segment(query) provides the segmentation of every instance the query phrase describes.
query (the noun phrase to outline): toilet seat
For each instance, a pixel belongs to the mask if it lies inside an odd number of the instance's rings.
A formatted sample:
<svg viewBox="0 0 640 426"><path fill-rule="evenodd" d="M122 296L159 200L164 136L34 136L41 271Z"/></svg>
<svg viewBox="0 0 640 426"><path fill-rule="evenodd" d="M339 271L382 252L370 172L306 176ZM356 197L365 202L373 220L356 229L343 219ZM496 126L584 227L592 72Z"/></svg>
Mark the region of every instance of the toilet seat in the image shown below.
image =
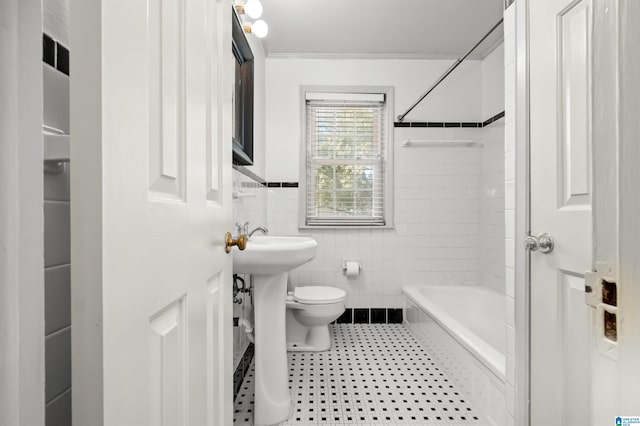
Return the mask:
<svg viewBox="0 0 640 426"><path fill-rule="evenodd" d="M295 287L293 296L295 301L302 304L327 304L342 301L346 296L345 291L334 287L322 286L306 286L304 287Z"/></svg>

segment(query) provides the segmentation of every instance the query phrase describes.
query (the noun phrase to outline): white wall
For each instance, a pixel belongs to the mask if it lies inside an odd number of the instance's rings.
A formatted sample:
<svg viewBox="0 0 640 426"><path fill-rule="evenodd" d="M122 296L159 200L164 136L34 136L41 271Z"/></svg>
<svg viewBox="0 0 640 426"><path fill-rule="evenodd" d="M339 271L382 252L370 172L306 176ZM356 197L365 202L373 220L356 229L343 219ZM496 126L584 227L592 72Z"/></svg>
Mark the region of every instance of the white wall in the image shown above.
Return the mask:
<svg viewBox="0 0 640 426"><path fill-rule="evenodd" d="M504 150L504 120L500 120L480 130L480 139L483 143L481 204L480 247L479 257L481 262L482 274L482 285L503 293L505 289L504 212L504 173L505 169ZM500 44L497 48L482 61L482 94L483 116L486 120L505 110L504 87L504 44Z"/></svg>
<svg viewBox="0 0 640 426"><path fill-rule="evenodd" d="M266 60L266 98L267 142L268 150L266 158L267 181L298 182L299 166L299 148L301 144L301 120L300 85L358 85L395 86L395 116L404 112L451 64L451 60L386 60L270 59ZM404 121L466 121L475 122L484 120L482 113L482 74L480 61L466 61L407 117Z"/></svg>
<svg viewBox="0 0 640 426"><path fill-rule="evenodd" d="M298 188L269 188L269 226L273 233L282 234L310 233L320 244L315 260L290 273L290 285L322 284L336 286L347 291L347 307L380 308L402 307L401 287L407 283L483 284L485 275L493 279L489 286L504 291L498 279L505 273L502 261L504 256L503 229L500 224L503 219L503 136L499 122L482 129L396 128L394 132L394 190L395 227L391 229L352 229L298 230ZM301 118L300 85L374 85L395 87L395 117L402 112L450 65L452 61L414 60L325 60L267 59L267 181L297 182L299 178L299 148L301 144ZM483 91L498 96L492 89L501 74L495 72L501 48L490 56L490 64L485 65L480 61L465 62L428 98L405 121L460 121L480 122L490 117L483 116ZM464 148L443 147L413 148L400 147L408 139L473 139L491 147L488 155L482 147ZM481 261L482 231L496 239L497 248L486 255L497 261L484 271ZM346 279L341 270L343 260L359 260L363 268L359 278ZM486 109L501 107L494 99Z"/></svg>
<svg viewBox="0 0 640 426"><path fill-rule="evenodd" d="M505 93L504 47L504 42L493 50L482 62L482 116L486 119L500 112L504 111Z"/></svg>
<svg viewBox="0 0 640 426"><path fill-rule="evenodd" d="M69 48L70 14L70 0L44 0L43 5L43 28L44 32L65 46Z"/></svg>

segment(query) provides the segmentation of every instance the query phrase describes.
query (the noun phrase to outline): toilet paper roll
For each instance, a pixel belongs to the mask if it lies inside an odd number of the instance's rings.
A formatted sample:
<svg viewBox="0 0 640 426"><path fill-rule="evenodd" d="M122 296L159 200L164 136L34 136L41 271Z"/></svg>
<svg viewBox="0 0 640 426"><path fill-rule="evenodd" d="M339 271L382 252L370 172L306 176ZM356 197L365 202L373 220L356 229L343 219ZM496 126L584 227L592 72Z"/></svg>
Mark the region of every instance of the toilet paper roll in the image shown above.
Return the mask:
<svg viewBox="0 0 640 426"><path fill-rule="evenodd" d="M343 270L344 274L348 277L358 276L360 272L360 263L357 261L345 261L344 263Z"/></svg>

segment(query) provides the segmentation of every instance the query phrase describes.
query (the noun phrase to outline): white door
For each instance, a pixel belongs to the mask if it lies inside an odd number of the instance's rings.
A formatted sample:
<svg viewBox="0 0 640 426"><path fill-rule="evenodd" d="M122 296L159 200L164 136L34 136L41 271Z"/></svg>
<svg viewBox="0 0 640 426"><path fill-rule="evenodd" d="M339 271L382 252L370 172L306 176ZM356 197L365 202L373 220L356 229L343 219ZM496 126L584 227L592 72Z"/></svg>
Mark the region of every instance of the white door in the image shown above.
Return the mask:
<svg viewBox="0 0 640 426"><path fill-rule="evenodd" d="M2 36L2 64L0 68L0 305L0 425L43 425L45 417L44 263L43 254L44 241L43 188L43 146L42 133L43 109L42 20L41 3L18 0L1 0L0 5L0 32Z"/></svg>
<svg viewBox="0 0 640 426"><path fill-rule="evenodd" d="M590 401L591 367L591 313L585 302L585 271L592 269L592 224L590 56L591 0L530 0L529 5L530 91L530 204L531 208L530 227L531 235L550 234L555 244L553 250L545 254L538 250L530 254L531 276L530 290L531 304L531 425L591 425Z"/></svg>
<svg viewBox="0 0 640 426"><path fill-rule="evenodd" d="M72 220L73 423L77 425L151 426L168 425L228 425L232 423L231 257L224 252L223 234L231 228L231 38L231 4L223 0L98 0L72 2L71 124L73 173L71 186Z"/></svg>

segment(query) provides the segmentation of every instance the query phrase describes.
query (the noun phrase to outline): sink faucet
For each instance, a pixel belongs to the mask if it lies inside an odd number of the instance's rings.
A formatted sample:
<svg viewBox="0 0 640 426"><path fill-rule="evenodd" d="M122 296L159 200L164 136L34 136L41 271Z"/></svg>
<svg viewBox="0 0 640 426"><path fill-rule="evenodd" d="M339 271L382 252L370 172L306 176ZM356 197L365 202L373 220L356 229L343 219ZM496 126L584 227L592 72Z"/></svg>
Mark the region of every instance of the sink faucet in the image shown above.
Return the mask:
<svg viewBox="0 0 640 426"><path fill-rule="evenodd" d="M243 232L247 237L249 239L255 233L259 231L263 233L265 235L267 235L269 231L268 230L267 228L263 226L259 226L252 230L253 231L248 231L248 228L249 222L244 223Z"/></svg>
<svg viewBox="0 0 640 426"><path fill-rule="evenodd" d="M267 228L263 226L259 226L247 234L247 235L249 239L255 232L259 231L266 235L268 234L268 230Z"/></svg>

